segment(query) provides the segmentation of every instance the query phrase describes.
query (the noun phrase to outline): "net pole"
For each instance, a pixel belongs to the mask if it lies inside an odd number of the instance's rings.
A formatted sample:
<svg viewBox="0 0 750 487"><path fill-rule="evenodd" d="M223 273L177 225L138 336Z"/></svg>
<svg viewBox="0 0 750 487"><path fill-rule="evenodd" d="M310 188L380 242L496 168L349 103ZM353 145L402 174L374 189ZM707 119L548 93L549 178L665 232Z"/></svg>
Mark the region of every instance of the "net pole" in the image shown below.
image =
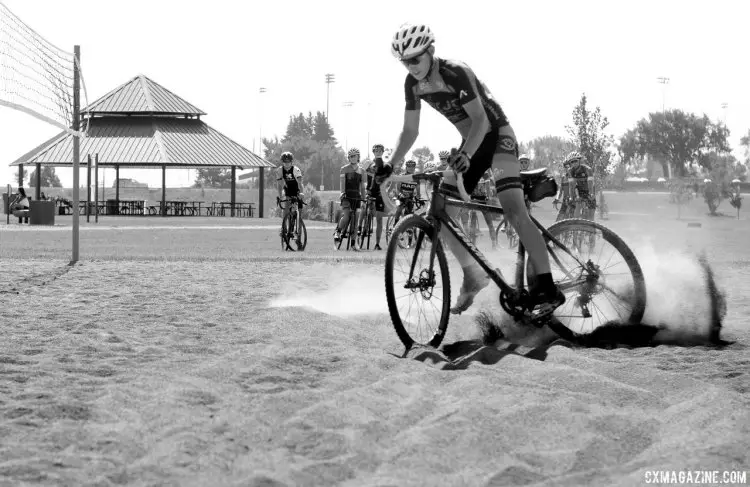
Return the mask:
<svg viewBox="0 0 750 487"><path fill-rule="evenodd" d="M94 177L95 181L94 184L95 188L95 222L98 223L99 215L98 182L99 167L98 152L95 155Z"/></svg>
<svg viewBox="0 0 750 487"><path fill-rule="evenodd" d="M73 137L73 206L72 253L71 266L79 261L79 174L80 158L79 135L77 135L79 128L80 92L80 85L79 72L76 66L80 65L80 46L75 44L73 67L74 71L73 94L73 129L76 133Z"/></svg>

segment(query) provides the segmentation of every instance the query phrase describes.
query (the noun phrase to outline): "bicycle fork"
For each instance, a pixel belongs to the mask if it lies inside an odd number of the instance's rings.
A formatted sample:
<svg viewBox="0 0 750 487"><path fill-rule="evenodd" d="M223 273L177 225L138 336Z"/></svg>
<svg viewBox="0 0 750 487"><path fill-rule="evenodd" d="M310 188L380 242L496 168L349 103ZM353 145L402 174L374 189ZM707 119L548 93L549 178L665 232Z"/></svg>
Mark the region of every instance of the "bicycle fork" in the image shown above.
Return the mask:
<svg viewBox="0 0 750 487"><path fill-rule="evenodd" d="M420 270L420 274L415 282L414 274L420 249L426 235L426 231L420 231L416 238L415 249L410 268L409 278L404 288L413 290L418 289L423 293L428 289L434 288L435 282L434 264L438 242L438 238L441 222L435 221L431 228L432 235L429 236L432 242L428 265L427 269ZM423 276L424 270L428 273Z"/></svg>

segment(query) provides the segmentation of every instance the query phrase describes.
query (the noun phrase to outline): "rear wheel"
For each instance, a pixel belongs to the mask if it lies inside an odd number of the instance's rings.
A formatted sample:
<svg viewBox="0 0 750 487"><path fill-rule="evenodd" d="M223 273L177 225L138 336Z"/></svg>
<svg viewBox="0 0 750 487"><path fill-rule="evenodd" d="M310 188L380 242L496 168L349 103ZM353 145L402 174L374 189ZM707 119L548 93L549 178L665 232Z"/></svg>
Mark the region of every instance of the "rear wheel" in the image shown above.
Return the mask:
<svg viewBox="0 0 750 487"><path fill-rule="evenodd" d="M411 215L402 219L394 230L392 239L388 246L386 256L385 281L387 302L394 329L407 350L415 344L437 347L442 341L447 329L450 312L450 282L448 265L444 250L439 239L432 240L434 229L425 219L418 215ZM407 248L398 244L405 235L414 239L414 243ZM435 249L435 259L431 270L430 261L432 245L438 245Z"/></svg>
<svg viewBox="0 0 750 487"><path fill-rule="evenodd" d="M599 223L580 219L568 219L553 224L548 230L553 237L562 243L562 247L545 235L553 279L566 296L566 302L554 312L555 319L550 321L550 327L563 338L574 339L576 334L589 333L605 323L639 323L643 316L646 304L646 287L642 270L633 252L617 234ZM527 277L531 288L534 283L533 268L530 261L527 265Z"/></svg>

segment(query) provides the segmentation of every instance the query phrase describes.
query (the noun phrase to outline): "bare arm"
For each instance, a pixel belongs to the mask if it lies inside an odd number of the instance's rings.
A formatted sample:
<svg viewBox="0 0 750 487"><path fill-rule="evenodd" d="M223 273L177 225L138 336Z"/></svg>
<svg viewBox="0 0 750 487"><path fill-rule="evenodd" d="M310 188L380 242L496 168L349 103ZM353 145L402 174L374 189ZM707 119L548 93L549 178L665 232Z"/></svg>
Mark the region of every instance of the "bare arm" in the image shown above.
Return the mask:
<svg viewBox="0 0 750 487"><path fill-rule="evenodd" d="M472 123L464 144L462 150L472 156L476 153L490 127L488 118L479 98L475 98L462 106L469 116Z"/></svg>
<svg viewBox="0 0 750 487"><path fill-rule="evenodd" d="M389 161L385 163L392 166L402 161L406 154L416 141L419 133L420 116L421 110L406 110L404 116L404 125L397 141L396 146Z"/></svg>
<svg viewBox="0 0 750 487"><path fill-rule="evenodd" d="M345 179L345 175L342 171L340 174L340 193L344 194Z"/></svg>

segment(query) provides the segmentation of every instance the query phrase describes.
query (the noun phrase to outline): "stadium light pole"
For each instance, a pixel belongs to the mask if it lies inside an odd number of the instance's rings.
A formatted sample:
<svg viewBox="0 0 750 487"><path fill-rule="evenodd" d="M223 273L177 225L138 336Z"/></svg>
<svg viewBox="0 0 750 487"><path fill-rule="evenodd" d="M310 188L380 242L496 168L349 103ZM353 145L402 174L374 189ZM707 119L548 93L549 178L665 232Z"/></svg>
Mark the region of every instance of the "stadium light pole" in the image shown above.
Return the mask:
<svg viewBox="0 0 750 487"><path fill-rule="evenodd" d="M371 119L370 121L371 113L371 102L368 102L367 105L367 150L369 151L371 150L370 145L370 129Z"/></svg>
<svg viewBox="0 0 750 487"><path fill-rule="evenodd" d="M350 112L351 111L347 110L347 121L346 125L345 144L345 152L348 152L348 136L350 121ZM341 104L345 108L351 108L354 104L354 102L350 101L346 101Z"/></svg>
<svg viewBox="0 0 750 487"><path fill-rule="evenodd" d="M259 139L258 152L262 155L262 99L261 95L267 92L265 87L260 87L259 90L258 104L259 110L258 114L259 118Z"/></svg>
<svg viewBox="0 0 750 487"><path fill-rule="evenodd" d="M665 102L666 86L669 84L670 78L666 77L657 77L657 81L662 85L662 114L665 115ZM668 177L671 181L672 173L671 164L667 163Z"/></svg>
<svg viewBox="0 0 750 487"><path fill-rule="evenodd" d="M663 85L662 90L662 111L664 114L665 110L665 101L666 85L668 85L670 80L670 78L666 77L657 77L657 81L661 84Z"/></svg>
<svg viewBox="0 0 750 487"><path fill-rule="evenodd" d="M335 75L331 73L327 73L325 76L325 82L327 86L326 103L326 121L328 124L329 118L329 104L330 84L335 82ZM323 191L325 186L324 183L324 169L325 165L321 159L321 175L320 190Z"/></svg>
<svg viewBox="0 0 750 487"><path fill-rule="evenodd" d="M330 85L331 83L335 82L335 75L328 72L325 76L325 82L327 86L326 109L326 121L328 122L329 107L329 103Z"/></svg>

